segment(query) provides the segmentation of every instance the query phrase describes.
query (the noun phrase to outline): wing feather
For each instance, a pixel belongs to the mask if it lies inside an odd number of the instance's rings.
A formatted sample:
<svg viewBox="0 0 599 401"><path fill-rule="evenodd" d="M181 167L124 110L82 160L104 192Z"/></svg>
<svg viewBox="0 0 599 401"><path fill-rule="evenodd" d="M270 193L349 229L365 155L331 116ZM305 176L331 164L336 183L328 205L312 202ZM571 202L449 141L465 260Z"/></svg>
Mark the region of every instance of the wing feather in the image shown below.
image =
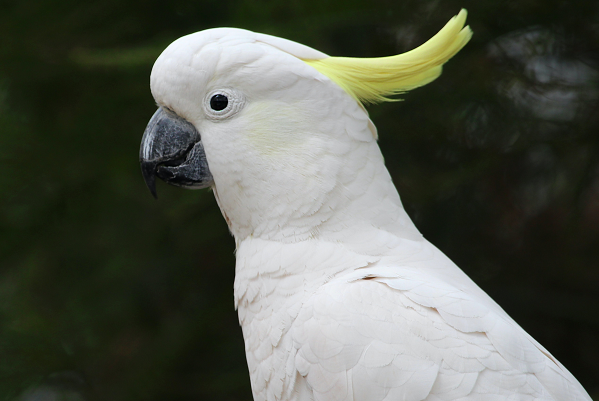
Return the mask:
<svg viewBox="0 0 599 401"><path fill-rule="evenodd" d="M313 400L341 400L366 401L389 400L545 400L572 399L589 400L563 368L555 363L516 323L473 295L421 271L386 266L362 268L358 273L333 280L322 287L306 301L291 329L297 354L296 367L313 393Z"/></svg>

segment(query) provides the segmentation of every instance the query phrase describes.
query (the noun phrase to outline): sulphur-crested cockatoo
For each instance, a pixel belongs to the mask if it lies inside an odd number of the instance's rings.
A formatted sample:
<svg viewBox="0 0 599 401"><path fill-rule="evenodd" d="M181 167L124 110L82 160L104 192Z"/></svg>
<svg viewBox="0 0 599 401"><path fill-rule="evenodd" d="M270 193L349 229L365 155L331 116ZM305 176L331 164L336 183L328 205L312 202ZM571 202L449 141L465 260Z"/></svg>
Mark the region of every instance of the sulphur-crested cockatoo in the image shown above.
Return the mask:
<svg viewBox="0 0 599 401"><path fill-rule="evenodd" d="M590 400L588 394L566 369L516 323L445 255L423 238L404 210L377 145L377 132L362 104L387 100L389 96L426 84L440 76L442 65L467 43L472 33L465 25L466 13L464 9L430 40L410 52L390 57L367 59L332 57L292 41L239 29L210 29L182 37L171 44L158 58L151 73L151 91L159 107L150 121L142 140L140 155L144 178L155 195L155 176L175 185L191 188L211 187L237 245L234 297L244 338L254 400L355 400Z"/></svg>

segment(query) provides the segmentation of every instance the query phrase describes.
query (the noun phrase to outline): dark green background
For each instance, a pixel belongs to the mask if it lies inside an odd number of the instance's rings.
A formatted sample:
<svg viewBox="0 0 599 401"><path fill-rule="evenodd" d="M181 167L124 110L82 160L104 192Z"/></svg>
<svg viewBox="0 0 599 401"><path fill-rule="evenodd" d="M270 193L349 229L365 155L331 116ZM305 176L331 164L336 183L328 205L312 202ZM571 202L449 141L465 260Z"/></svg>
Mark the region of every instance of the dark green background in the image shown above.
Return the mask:
<svg viewBox="0 0 599 401"><path fill-rule="evenodd" d="M599 2L550 0L376 1L273 1L72 1L3 1L0 27L0 400L28 400L53 394L71 400L251 400L251 395L241 333L233 306L234 244L210 191L187 191L158 184L160 200L154 201L143 183L138 164L138 147L144 129L155 108L148 84L152 62L170 42L182 35L210 27L235 26L289 38L336 56L383 56L405 51L424 42L464 6L475 37L446 67L440 80L404 96L404 102L369 107L386 161L408 211L426 237L443 250L527 330L569 368L594 397L599 398Z"/></svg>

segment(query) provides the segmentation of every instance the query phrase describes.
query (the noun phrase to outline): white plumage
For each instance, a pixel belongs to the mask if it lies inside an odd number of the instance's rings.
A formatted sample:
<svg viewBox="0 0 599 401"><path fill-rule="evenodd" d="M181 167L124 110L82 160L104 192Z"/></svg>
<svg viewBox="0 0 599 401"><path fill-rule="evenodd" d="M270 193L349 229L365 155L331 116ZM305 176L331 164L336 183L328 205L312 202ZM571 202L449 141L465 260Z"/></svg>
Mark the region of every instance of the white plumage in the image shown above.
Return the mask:
<svg viewBox="0 0 599 401"><path fill-rule="evenodd" d="M376 130L359 102L307 61L328 58L323 53L287 40L236 29L213 29L186 36L172 43L157 60L152 73L151 88L157 103L190 122L200 132L213 180L214 194L236 240L235 300L244 337L253 393L256 400L338 401L415 400L591 400L575 378L439 250L422 237L406 213L388 173L376 141ZM208 108L210 94L226 92L232 109L219 114Z"/></svg>

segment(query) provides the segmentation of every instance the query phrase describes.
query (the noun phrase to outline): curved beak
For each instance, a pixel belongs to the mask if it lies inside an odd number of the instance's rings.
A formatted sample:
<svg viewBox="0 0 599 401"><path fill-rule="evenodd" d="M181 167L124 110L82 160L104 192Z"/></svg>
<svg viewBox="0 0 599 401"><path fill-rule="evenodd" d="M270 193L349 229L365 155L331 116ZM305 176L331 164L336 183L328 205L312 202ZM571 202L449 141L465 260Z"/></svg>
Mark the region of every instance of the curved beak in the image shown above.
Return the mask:
<svg viewBox="0 0 599 401"><path fill-rule="evenodd" d="M209 169L200 135L192 124L175 114L160 107L155 113L148 124L142 138L140 149L140 161L142 173L146 184L153 196L157 199L155 176L172 185L194 189L206 188L212 185L213 179Z"/></svg>

